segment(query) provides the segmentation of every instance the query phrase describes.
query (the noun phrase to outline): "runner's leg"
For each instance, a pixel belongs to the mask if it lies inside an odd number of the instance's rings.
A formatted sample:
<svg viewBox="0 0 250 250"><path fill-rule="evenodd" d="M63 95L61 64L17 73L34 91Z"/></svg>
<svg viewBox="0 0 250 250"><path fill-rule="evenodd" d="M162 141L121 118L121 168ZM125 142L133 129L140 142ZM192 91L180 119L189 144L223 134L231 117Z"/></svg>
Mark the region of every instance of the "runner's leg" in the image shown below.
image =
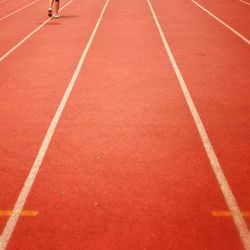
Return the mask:
<svg viewBox="0 0 250 250"><path fill-rule="evenodd" d="M54 1L55 0L49 0L48 16L51 17L52 17L52 8Z"/></svg>
<svg viewBox="0 0 250 250"><path fill-rule="evenodd" d="M59 0L55 0L55 13L58 14L59 8Z"/></svg>

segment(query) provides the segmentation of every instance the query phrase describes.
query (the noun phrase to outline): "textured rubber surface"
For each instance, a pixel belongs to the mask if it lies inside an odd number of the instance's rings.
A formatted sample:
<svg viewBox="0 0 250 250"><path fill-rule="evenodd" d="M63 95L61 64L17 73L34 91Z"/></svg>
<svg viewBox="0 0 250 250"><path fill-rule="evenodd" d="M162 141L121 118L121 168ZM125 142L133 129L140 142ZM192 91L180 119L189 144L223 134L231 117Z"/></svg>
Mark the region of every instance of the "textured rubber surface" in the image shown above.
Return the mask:
<svg viewBox="0 0 250 250"><path fill-rule="evenodd" d="M24 209L39 212L37 216L21 216L7 249L122 249L141 250L184 249L239 250L244 249L239 235L231 217L214 217L211 211L228 209L211 168L193 120L168 57L162 43L146 0L129 0L117 1L111 0L108 6L72 93L64 111ZM2 191L0 197L1 210L12 210L47 130L105 2L101 0L85 1L74 0L61 14L60 19L49 22L0 64L0 105L1 109L0 130L0 180ZM249 140L249 78L249 46L198 8L190 1L151 0L158 18L178 64L231 187L242 211L250 211L249 187ZM0 23L1 56L47 18L47 5L42 1ZM245 24L247 17L245 7L234 1L211 2L203 0L199 2L249 38L248 30ZM0 232L4 227L8 217L0 215ZM6 1L6 10L18 8L14 3Z"/></svg>

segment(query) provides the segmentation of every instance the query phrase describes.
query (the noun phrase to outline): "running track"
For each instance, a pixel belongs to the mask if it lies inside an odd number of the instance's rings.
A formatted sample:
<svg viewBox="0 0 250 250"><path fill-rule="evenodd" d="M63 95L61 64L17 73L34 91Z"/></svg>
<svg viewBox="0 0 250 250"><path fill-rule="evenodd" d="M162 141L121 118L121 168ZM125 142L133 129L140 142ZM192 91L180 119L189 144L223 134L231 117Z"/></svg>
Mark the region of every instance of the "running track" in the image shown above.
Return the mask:
<svg viewBox="0 0 250 250"><path fill-rule="evenodd" d="M247 1L229 0L208 1L171 0L91 0L62 0L61 7L67 4L61 12L62 18L47 20L47 1L7 0L0 2L0 179L1 186L0 205L0 249L18 249L151 250L242 250L250 250L250 197L250 128L250 49L250 7Z"/></svg>

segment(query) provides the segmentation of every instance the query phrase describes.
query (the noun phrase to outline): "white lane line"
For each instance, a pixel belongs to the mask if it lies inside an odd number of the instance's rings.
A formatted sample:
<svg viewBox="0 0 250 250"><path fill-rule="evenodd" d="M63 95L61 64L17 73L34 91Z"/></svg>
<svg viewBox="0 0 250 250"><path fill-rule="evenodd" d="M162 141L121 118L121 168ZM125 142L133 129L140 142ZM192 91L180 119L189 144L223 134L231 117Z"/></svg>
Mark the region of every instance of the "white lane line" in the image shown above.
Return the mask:
<svg viewBox="0 0 250 250"><path fill-rule="evenodd" d="M246 2L242 0L238 0L241 2L245 4L250 5L250 3Z"/></svg>
<svg viewBox="0 0 250 250"><path fill-rule="evenodd" d="M20 46L34 34L39 30L52 19L50 18L49 18L45 21L30 33L17 44L13 47L1 57L0 58L0 62L1 62L14 51ZM65 4L59 11L59 12L61 11L71 3L74 1L72 0L71 0Z"/></svg>
<svg viewBox="0 0 250 250"><path fill-rule="evenodd" d="M7 15L1 18L0 17L0 21L1 21L17 13L30 6L39 1L40 0L36 0L22 7L11 13L10 13Z"/></svg>
<svg viewBox="0 0 250 250"><path fill-rule="evenodd" d="M151 4L149 0L147 0L155 22L161 37L163 43L172 65L187 103L190 110L198 131L204 147L211 165L227 204L230 211L232 213L233 219L239 232L241 239L244 245L246 250L250 250L250 234L246 224L242 216L238 205L226 178L221 167L215 152L197 110L184 80L177 64L169 46L155 13Z"/></svg>
<svg viewBox="0 0 250 250"><path fill-rule="evenodd" d="M204 11L215 19L231 31L239 37L248 44L250 45L250 40L249 40L241 34L234 29L219 18L210 12L205 8L195 1L193 0L191 1Z"/></svg>
<svg viewBox="0 0 250 250"><path fill-rule="evenodd" d="M79 74L81 70L87 54L100 24L106 8L110 0L107 0L102 10L95 26L87 44L82 54L76 69L68 86L53 118L48 129L45 137L42 143L38 153L34 162L27 178L24 184L17 200L13 210L13 211L17 212L10 216L0 237L0 250L6 249L8 243L17 223L20 214L25 204L27 198L31 189L44 158L52 138L57 125L74 86Z"/></svg>

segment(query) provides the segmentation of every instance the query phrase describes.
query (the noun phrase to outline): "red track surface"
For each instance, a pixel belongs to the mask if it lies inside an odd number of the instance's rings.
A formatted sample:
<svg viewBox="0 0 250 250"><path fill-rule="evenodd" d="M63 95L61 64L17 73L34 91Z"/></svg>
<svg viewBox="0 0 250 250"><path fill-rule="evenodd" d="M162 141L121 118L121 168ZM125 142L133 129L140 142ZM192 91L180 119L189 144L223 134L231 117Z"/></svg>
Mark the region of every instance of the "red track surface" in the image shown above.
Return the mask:
<svg viewBox="0 0 250 250"><path fill-rule="evenodd" d="M35 217L20 217L6 249L101 249L184 250L188 249L229 250L245 249L232 217L215 217L210 213L215 210L229 210L211 167L194 122L163 44L146 0L128 0L118 1L110 0L73 90L55 132L23 210L34 210L40 213ZM250 211L250 173L249 169L250 139L249 121L250 117L249 81L250 77L250 46L188 0L151 0L153 7L214 148L241 211ZM47 130L87 43L106 0L81 1L75 0L61 12L62 18L49 22L0 63L0 181L1 185L0 210L12 210L38 152ZM0 57L46 20L47 3L39 2L0 22ZM203 0L199 3L249 39L249 7L232 0L209 1ZM0 2L0 18L28 3L24 0ZM4 229L8 218L0 215L0 233ZM250 227L249 218L245 218L246 223Z"/></svg>
<svg viewBox="0 0 250 250"><path fill-rule="evenodd" d="M0 7L0 10L1 18L6 15L10 14L10 13L15 11L20 8L21 8L27 4L28 4L33 1L25 0L14 1L10 0L11 1L4 0L6 1L2 0L0 2L1 9Z"/></svg>

